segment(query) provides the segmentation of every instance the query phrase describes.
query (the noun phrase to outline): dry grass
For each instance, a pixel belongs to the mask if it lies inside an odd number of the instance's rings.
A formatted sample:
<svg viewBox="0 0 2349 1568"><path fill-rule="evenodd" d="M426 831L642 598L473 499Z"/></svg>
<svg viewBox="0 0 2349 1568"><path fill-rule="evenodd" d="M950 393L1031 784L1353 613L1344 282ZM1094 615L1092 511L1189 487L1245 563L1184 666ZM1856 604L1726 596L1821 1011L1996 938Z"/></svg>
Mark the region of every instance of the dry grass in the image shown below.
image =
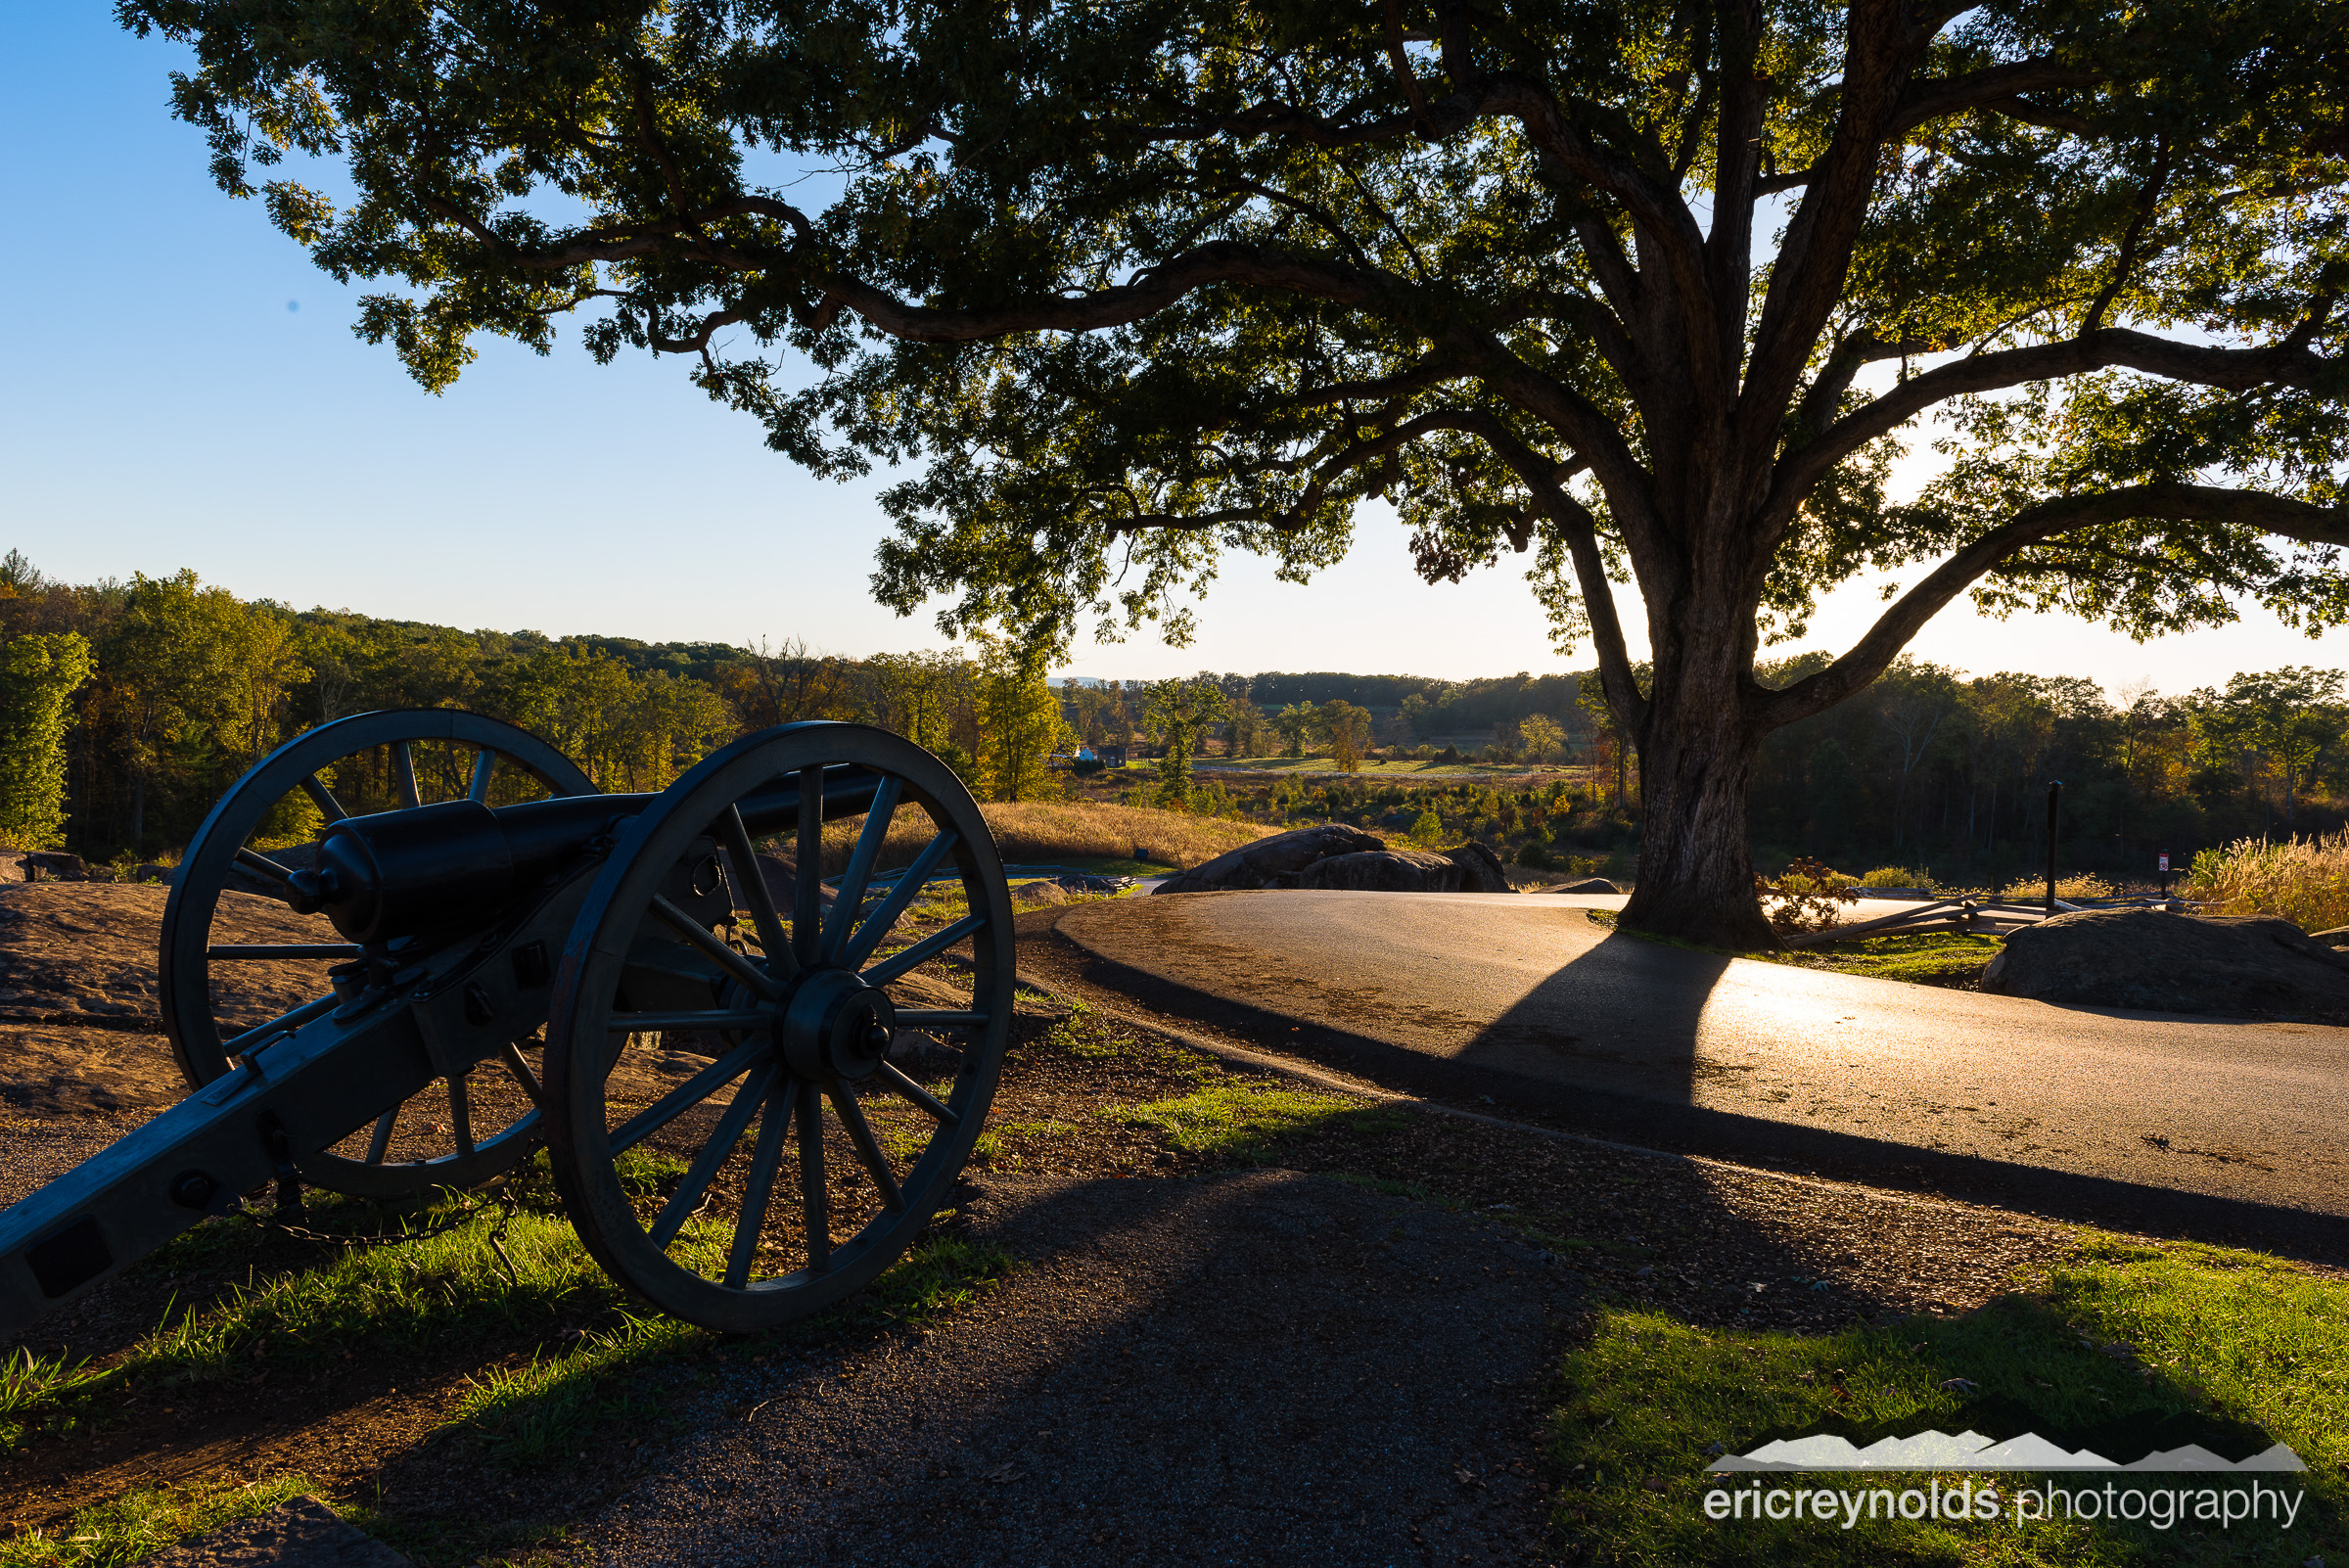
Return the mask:
<svg viewBox="0 0 2349 1568"><path fill-rule="evenodd" d="M2246 838L2221 849L2203 851L2195 857L2183 892L2186 898L2214 906L2205 913L2280 915L2312 932L2349 924L2349 829L2335 833L2279 843Z"/></svg>
<svg viewBox="0 0 2349 1568"><path fill-rule="evenodd" d="M1152 808L1104 804L1045 802L1037 803L986 803L982 807L1005 861L1038 863L1082 858L1142 861L1187 869L1273 831L1254 824ZM906 864L931 836L930 823L918 809L905 808L894 819L882 863L886 867ZM854 817L825 825L825 875L844 870L863 819Z"/></svg>

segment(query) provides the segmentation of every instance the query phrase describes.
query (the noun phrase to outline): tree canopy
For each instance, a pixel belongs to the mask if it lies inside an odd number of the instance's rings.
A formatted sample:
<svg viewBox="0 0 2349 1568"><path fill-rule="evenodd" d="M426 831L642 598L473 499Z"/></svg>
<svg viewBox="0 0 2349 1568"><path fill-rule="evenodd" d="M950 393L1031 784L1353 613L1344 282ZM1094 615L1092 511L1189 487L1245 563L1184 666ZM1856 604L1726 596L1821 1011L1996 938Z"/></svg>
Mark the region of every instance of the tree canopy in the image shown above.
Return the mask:
<svg viewBox="0 0 2349 1568"><path fill-rule="evenodd" d="M741 0L521 8L471 0L122 0L125 21L192 41L201 65L175 84L177 113L210 129L221 185L265 198L273 219L338 276L389 280L358 323L436 390L457 376L482 331L547 347L559 317L582 312L590 349L685 354L708 395L760 418L774 448L827 474L908 460L875 586L902 611L944 593L949 630L1003 623L1041 642L1154 621L1178 641L1223 551L1261 552L1300 579L1341 556L1364 500L1392 502L1431 582L1526 553L1560 640L1592 642L1610 707L1640 749L1648 834L1634 922L1699 938L1764 940L1743 841L1747 771L1762 738L1865 687L1932 615L1970 586L1989 608L2062 608L2144 634L2225 623L2246 598L2312 631L2349 619L2341 496L2344 84L2335 9L2318 0L2222 0L2188 6L1509 0L1085 0L1085 4ZM1859 576L1923 569L1854 647L1784 688L1754 679L1760 645L1801 633L1819 593ZM1932 414L1948 472L1911 504L1888 502L1884 481L1902 433ZM356 193L345 207L269 167L290 152L339 158ZM1652 675L1635 676L1614 599L1627 583L1646 602Z"/></svg>

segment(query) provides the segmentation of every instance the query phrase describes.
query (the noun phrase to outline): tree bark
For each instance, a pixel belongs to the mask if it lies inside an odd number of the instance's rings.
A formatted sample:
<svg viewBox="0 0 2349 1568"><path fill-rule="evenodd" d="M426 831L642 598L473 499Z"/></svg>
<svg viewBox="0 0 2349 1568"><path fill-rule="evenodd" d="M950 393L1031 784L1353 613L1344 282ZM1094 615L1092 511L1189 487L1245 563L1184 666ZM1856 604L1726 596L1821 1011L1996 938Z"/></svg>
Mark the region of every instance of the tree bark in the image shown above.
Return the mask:
<svg viewBox="0 0 2349 1568"><path fill-rule="evenodd" d="M1756 898L1748 823L1750 781L1763 733L1748 721L1727 661L1706 661L1717 671L1708 679L1679 682L1670 690L1660 676L1640 743L1643 829L1637 876L1622 919L1625 926L1712 946L1748 950L1780 945Z"/></svg>

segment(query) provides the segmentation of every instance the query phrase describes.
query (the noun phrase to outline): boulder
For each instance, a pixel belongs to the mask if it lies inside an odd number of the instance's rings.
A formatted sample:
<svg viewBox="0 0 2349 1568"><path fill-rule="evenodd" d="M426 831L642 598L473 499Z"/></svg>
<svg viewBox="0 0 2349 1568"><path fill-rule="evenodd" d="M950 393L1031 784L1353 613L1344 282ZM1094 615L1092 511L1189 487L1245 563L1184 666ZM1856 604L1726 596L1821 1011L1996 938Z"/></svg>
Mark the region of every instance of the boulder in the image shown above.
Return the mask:
<svg viewBox="0 0 2349 1568"><path fill-rule="evenodd" d="M793 864L773 855L760 853L754 855L771 901L787 922L795 906L796 895L796 873ZM742 882L735 878L729 878L732 888L732 902L736 911L747 911L750 907ZM837 896L834 889L819 884L819 904L828 910Z"/></svg>
<svg viewBox="0 0 2349 1568"><path fill-rule="evenodd" d="M1248 844L1162 881L1154 890L1156 894L1253 890L1278 885L1277 878L1295 874L1321 860L1345 854L1384 851L1384 840L1348 824L1330 823L1276 835Z"/></svg>
<svg viewBox="0 0 2349 1568"><path fill-rule="evenodd" d="M1300 888L1393 892L1512 892L1497 858L1489 848L1473 842L1445 853L1383 850L1332 856L1283 878L1280 885Z"/></svg>
<svg viewBox="0 0 2349 1568"><path fill-rule="evenodd" d="M1983 975L1984 991L2061 1003L2175 1012L2285 1012L2349 1010L2349 953L2316 943L2289 921L2273 917L2196 917L2140 908L2083 911L2061 915L2012 932Z"/></svg>
<svg viewBox="0 0 2349 1568"><path fill-rule="evenodd" d="M60 852L36 852L25 853L17 862L25 882L52 881L80 882L92 880L83 861L78 855Z"/></svg>
<svg viewBox="0 0 2349 1568"><path fill-rule="evenodd" d="M1607 878L1600 877L1589 877L1544 887L1540 892L1546 894L1618 894L1623 890Z"/></svg>
<svg viewBox="0 0 2349 1568"><path fill-rule="evenodd" d="M1011 897L1014 902L1028 906L1059 905L1069 902L1069 894L1057 881L1031 881L1012 889Z"/></svg>

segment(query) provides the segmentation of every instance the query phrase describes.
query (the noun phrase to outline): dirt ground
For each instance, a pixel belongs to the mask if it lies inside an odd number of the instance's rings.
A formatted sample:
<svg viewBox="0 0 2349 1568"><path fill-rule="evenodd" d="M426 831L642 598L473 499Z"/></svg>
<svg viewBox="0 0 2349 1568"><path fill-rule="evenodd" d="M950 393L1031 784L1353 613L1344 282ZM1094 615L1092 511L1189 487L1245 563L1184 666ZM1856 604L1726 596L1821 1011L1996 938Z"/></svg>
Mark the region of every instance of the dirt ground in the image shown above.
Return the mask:
<svg viewBox="0 0 2349 1568"><path fill-rule="evenodd" d="M1700 1322L1800 1330L1981 1305L2018 1266L2053 1260L2069 1246L2061 1227L1960 1204L1606 1146L1416 1111L1339 1119L1245 1157L1199 1152L1117 1110L1257 1075L1199 1057L1120 997L1086 990L1040 913L1022 917L1024 973L1047 991L1101 1005L1082 1038L1037 994L990 1118L997 1136L951 1223L1019 1260L1003 1285L925 1328L852 1323L812 1336L730 1342L647 1374L634 1389L662 1419L606 1422L560 1463L507 1471L442 1423L471 1377L570 1342L601 1312L496 1344L452 1344L420 1356L355 1354L337 1369L147 1394L115 1423L32 1443L0 1463L0 1522L51 1529L76 1509L155 1481L229 1482L298 1470L402 1526L401 1546L426 1564L491 1558L552 1531L563 1560L693 1564L804 1557L876 1564L1016 1562L1549 1562L1548 1495L1536 1443L1547 1367L1596 1302L1654 1303ZM152 943L161 890L38 884L0 889L0 989L18 1018L0 1037L0 1200L13 1201L177 1096L177 1080L153 1014ZM234 1288L246 1270L313 1263L300 1243L271 1236L229 1270L199 1278L136 1270L36 1329L27 1348L105 1358L153 1328L167 1303ZM645 1060L648 1093L677 1067Z"/></svg>

